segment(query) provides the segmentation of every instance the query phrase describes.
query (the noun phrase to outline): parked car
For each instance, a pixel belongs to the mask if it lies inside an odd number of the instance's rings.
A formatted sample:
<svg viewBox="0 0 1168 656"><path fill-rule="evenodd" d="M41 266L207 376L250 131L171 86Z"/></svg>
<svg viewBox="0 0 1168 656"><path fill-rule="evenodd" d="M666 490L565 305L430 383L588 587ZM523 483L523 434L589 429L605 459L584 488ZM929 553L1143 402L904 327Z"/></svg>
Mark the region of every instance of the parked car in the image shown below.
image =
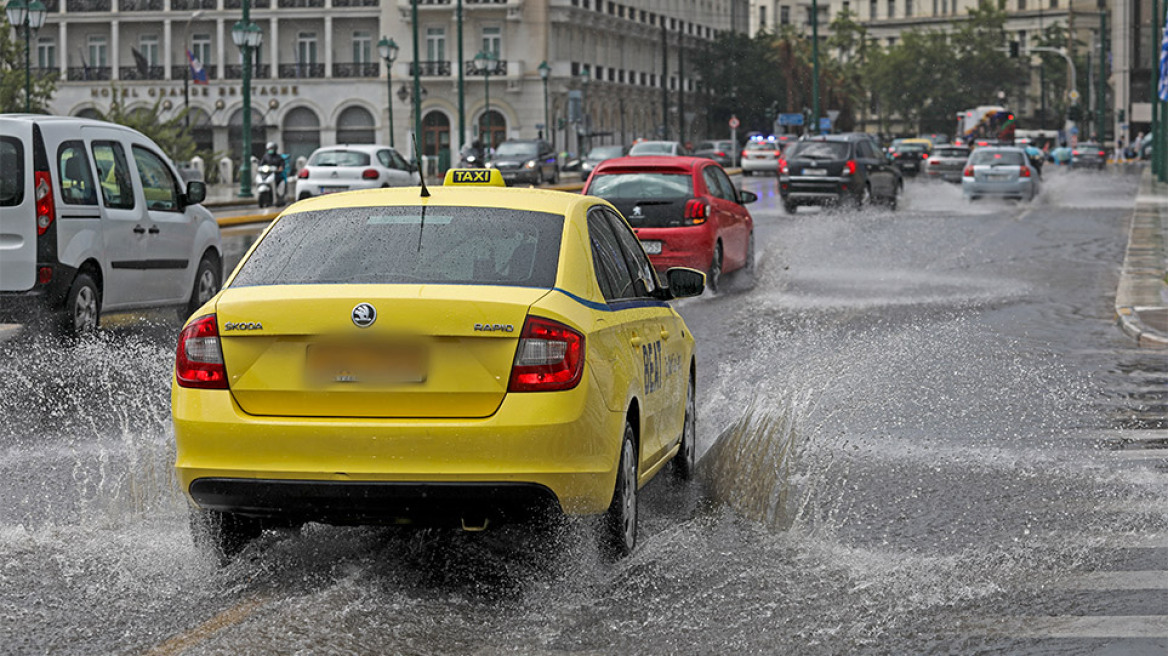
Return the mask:
<svg viewBox="0 0 1168 656"><path fill-rule="evenodd" d="M627 157L605 161L597 166L583 189L583 194L598 196L612 203L624 216L640 239L655 269L661 272L677 266L699 269L707 272L707 287L717 292L723 274L741 270L752 272L754 264L754 221L745 205L758 199L753 193L736 189L721 166L707 159L692 157Z"/></svg>
<svg viewBox="0 0 1168 656"><path fill-rule="evenodd" d="M895 209L903 186L903 178L899 170L876 147L870 135L850 134L821 136L797 142L788 147L780 164L780 177L779 186L785 209L791 214L801 205L820 205L848 203L858 208L876 201Z"/></svg>
<svg viewBox="0 0 1168 656"><path fill-rule="evenodd" d="M741 155L741 166L743 175L750 176L757 172L769 175L777 175L781 148L776 140L751 140L745 146Z"/></svg>
<svg viewBox="0 0 1168 656"><path fill-rule="evenodd" d="M736 167L736 156L737 148L735 142L730 140L719 140L715 141L700 141L695 148L694 155L698 157L704 157L713 160L722 166L728 168Z"/></svg>
<svg viewBox="0 0 1168 656"><path fill-rule="evenodd" d="M137 130L106 122L72 117L0 114L0 322L35 323L69 337L96 330L102 314L146 307L175 306L184 318L218 292L222 279L222 248L218 225L210 212L200 205L207 191L203 181L185 181L159 146Z"/></svg>
<svg viewBox="0 0 1168 656"><path fill-rule="evenodd" d="M674 141L641 141L633 144L627 155L632 156L688 156L692 153L685 145L680 142Z"/></svg>
<svg viewBox="0 0 1168 656"><path fill-rule="evenodd" d="M536 139L512 140L505 141L497 146L487 167L499 169L506 184L523 183L540 185L546 182L558 183L559 173L556 153L547 141Z"/></svg>
<svg viewBox="0 0 1168 656"><path fill-rule="evenodd" d="M987 196L1011 198L1030 200L1037 194L1039 186L1039 175L1024 150L1016 147L995 146L979 148L972 153L964 170L962 183L964 196L972 201Z"/></svg>
<svg viewBox="0 0 1168 656"><path fill-rule="evenodd" d="M592 148L587 155L581 162L579 167L582 180L587 178L598 163L606 160L624 156L626 152L626 148L621 145L606 145Z"/></svg>
<svg viewBox="0 0 1168 656"><path fill-rule="evenodd" d="M363 189L412 186L420 184L420 175L415 165L407 161L391 147L377 145L345 145L318 148L311 155L305 167L298 171L296 185L296 200L339 192Z"/></svg>
<svg viewBox="0 0 1168 656"><path fill-rule="evenodd" d="M1101 144L1094 142L1082 142L1072 149L1072 153L1071 168L1089 168L1100 170L1104 168L1107 161L1107 153L1105 148Z"/></svg>
<svg viewBox="0 0 1168 656"><path fill-rule="evenodd" d="M929 159L925 160L924 172L928 179L939 179L947 182L958 183L962 182L962 173L971 152L967 146L959 146L943 145L936 148Z"/></svg>

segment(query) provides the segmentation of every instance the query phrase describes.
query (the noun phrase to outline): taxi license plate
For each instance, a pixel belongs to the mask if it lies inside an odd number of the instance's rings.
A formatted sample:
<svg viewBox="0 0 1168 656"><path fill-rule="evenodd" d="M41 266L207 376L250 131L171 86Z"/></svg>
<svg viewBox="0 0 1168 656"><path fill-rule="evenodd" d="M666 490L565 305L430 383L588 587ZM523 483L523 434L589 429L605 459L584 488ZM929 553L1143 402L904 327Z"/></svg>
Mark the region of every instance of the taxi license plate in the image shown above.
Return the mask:
<svg viewBox="0 0 1168 656"><path fill-rule="evenodd" d="M421 383L426 380L428 364L427 352L421 345L408 343L367 343L363 344L341 343L309 344L306 357L306 370L310 382L318 384L337 383L392 384Z"/></svg>
<svg viewBox="0 0 1168 656"><path fill-rule="evenodd" d="M652 255L662 254L663 242L659 241L642 241L642 244L647 254Z"/></svg>
<svg viewBox="0 0 1168 656"><path fill-rule="evenodd" d="M325 194L336 193L345 191L349 188L341 186L323 186L319 188L322 195Z"/></svg>
<svg viewBox="0 0 1168 656"><path fill-rule="evenodd" d="M810 176L822 176L827 174L826 169L816 168L803 168L803 174Z"/></svg>

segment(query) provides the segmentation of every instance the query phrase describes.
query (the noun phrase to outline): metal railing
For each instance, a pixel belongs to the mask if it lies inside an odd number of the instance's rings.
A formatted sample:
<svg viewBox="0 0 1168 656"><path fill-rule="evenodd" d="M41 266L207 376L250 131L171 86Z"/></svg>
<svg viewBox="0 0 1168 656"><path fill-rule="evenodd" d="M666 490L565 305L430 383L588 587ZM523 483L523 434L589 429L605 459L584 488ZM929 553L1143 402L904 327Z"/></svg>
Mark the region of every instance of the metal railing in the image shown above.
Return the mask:
<svg viewBox="0 0 1168 656"><path fill-rule="evenodd" d="M218 9L218 0L171 0L171 9L177 11L187 11L203 9L206 10L214 10Z"/></svg>
<svg viewBox="0 0 1168 656"><path fill-rule="evenodd" d="M150 66L140 69L136 66L119 66L119 76L121 80L131 81L144 80L160 80L165 79L165 66Z"/></svg>
<svg viewBox="0 0 1168 656"><path fill-rule="evenodd" d="M92 66L90 67L69 67L67 70L67 79L70 81L106 81L111 79L111 67L98 67Z"/></svg>
<svg viewBox="0 0 1168 656"><path fill-rule="evenodd" d="M270 8L271 4L270 0L251 0L250 5L252 9L266 9ZM224 0L224 9L241 9L242 5L241 0Z"/></svg>
<svg viewBox="0 0 1168 656"><path fill-rule="evenodd" d="M224 69L224 77L227 79L242 79L242 65L236 64L227 64ZM253 79L260 78L266 79L271 77L271 64L256 64L252 76Z"/></svg>
<svg viewBox="0 0 1168 656"><path fill-rule="evenodd" d="M374 78L379 76L380 65L377 63L333 63L333 78Z"/></svg>
<svg viewBox="0 0 1168 656"><path fill-rule="evenodd" d="M324 7L324 0L278 0L278 6L281 8L320 8Z"/></svg>
<svg viewBox="0 0 1168 656"><path fill-rule="evenodd" d="M433 60L435 61L429 61L411 62L409 69L409 75L413 76L416 69L419 75L424 77L428 76L437 77L449 77L452 71L451 62L447 61Z"/></svg>
<svg viewBox="0 0 1168 656"><path fill-rule="evenodd" d="M507 70L507 60L490 60L482 61L473 59L465 61L465 75L485 75L489 72L490 76L501 76L506 74Z"/></svg>
<svg viewBox="0 0 1168 656"><path fill-rule="evenodd" d="M333 0L332 5L334 7L376 7L380 5L380 0Z"/></svg>
<svg viewBox="0 0 1168 656"><path fill-rule="evenodd" d="M163 0L118 0L119 11L127 12L134 11L160 11L164 9L164 4Z"/></svg>
<svg viewBox="0 0 1168 656"><path fill-rule="evenodd" d="M325 78L325 68L324 64L293 64L279 64L278 69L278 75L280 79L293 78Z"/></svg>
<svg viewBox="0 0 1168 656"><path fill-rule="evenodd" d="M66 0L66 4L68 12L90 12L105 11L107 12L111 10L111 0Z"/></svg>
<svg viewBox="0 0 1168 656"><path fill-rule="evenodd" d="M189 71L189 65L187 64L172 65L171 76L173 80L183 80L187 75L187 71ZM204 70L208 80L216 79L217 66L204 64Z"/></svg>

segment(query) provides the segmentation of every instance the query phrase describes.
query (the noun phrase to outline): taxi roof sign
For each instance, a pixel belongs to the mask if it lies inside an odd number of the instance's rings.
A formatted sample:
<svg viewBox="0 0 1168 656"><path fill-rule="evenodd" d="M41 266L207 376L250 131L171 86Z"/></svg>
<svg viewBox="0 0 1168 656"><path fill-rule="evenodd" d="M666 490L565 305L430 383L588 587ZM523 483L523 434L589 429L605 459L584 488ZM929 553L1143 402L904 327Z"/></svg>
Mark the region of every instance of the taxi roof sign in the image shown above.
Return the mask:
<svg viewBox="0 0 1168 656"><path fill-rule="evenodd" d="M504 187L505 183L501 173L498 169L451 169L446 172L443 186L493 186Z"/></svg>

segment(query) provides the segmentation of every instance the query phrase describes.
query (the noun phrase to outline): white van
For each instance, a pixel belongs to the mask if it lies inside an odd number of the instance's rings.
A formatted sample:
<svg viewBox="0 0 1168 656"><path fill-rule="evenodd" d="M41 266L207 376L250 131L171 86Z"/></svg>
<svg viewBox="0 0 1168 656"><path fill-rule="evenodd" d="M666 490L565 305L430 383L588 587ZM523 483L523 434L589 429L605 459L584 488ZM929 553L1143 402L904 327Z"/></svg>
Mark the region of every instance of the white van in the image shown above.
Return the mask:
<svg viewBox="0 0 1168 656"><path fill-rule="evenodd" d="M170 161L154 142L135 130L107 122L71 117L0 114L0 322L35 323L37 318L48 318L52 328L70 336L96 329L101 314L149 307L176 306L184 317L195 310L219 290L222 279L222 248L218 226L211 213L200 205L207 191L202 181L184 182Z"/></svg>

